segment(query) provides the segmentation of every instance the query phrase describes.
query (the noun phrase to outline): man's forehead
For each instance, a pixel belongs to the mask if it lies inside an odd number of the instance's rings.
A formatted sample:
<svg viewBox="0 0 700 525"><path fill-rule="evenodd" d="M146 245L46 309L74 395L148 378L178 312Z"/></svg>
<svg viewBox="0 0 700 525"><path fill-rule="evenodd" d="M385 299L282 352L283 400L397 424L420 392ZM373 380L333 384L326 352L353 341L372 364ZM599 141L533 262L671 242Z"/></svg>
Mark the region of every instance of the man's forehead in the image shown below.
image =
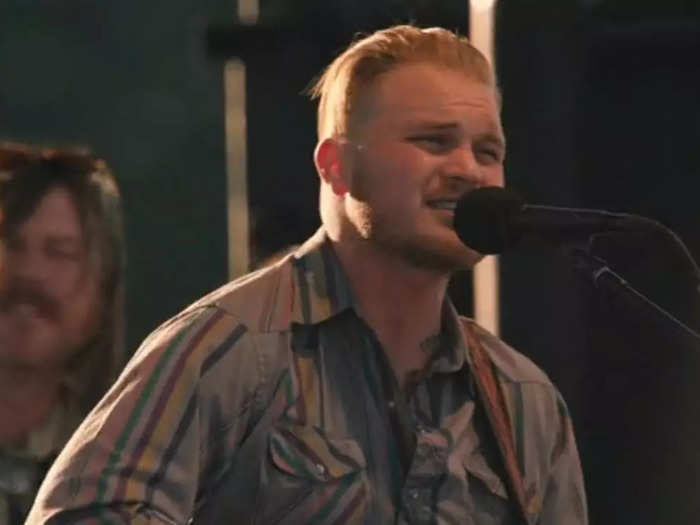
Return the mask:
<svg viewBox="0 0 700 525"><path fill-rule="evenodd" d="M367 87L368 94L385 98L388 102L406 100L420 101L425 99L446 100L457 102L467 102L476 97L490 98L495 100L495 87L483 81L466 71L428 63L416 63L398 66L380 75Z"/></svg>
<svg viewBox="0 0 700 525"><path fill-rule="evenodd" d="M390 102L382 107L377 107L376 116L385 116L405 122L422 122L439 124L440 123L477 120L487 123L491 122L497 125L501 122L499 115L491 104L471 99L463 101L442 101L434 103L426 102L420 102L405 104Z"/></svg>
<svg viewBox="0 0 700 525"><path fill-rule="evenodd" d="M83 226L74 197L68 189L61 187L56 187L47 191L41 198L32 212L17 228L20 233L31 235L39 235L66 238L74 238L81 239L83 235Z"/></svg>
<svg viewBox="0 0 700 525"><path fill-rule="evenodd" d="M425 122L432 122L437 124L458 123L491 127L494 132L500 132L501 128L497 95L494 87L474 79L463 72L426 65L417 64L401 67L382 76L363 93L356 108L355 115L359 122L377 120L402 124Z"/></svg>
<svg viewBox="0 0 700 525"><path fill-rule="evenodd" d="M365 123L375 122L381 128L394 128L407 131L416 130L433 130L490 134L504 141L502 126L499 115L496 111L477 103L470 101L465 103L459 102L432 104L419 104L402 106L398 104L390 104L365 115Z"/></svg>

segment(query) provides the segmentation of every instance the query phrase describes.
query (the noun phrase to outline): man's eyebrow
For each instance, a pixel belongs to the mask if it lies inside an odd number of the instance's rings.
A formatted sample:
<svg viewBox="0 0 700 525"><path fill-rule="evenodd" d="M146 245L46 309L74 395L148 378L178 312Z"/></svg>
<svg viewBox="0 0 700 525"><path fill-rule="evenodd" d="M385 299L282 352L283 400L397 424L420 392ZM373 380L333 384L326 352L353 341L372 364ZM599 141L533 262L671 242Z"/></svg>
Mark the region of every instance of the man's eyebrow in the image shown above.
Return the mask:
<svg viewBox="0 0 700 525"><path fill-rule="evenodd" d="M461 126L456 122L435 121L427 120L417 120L415 121L409 121L407 126L414 128L418 128L436 130L440 131L444 130L448 130L457 129Z"/></svg>
<svg viewBox="0 0 700 525"><path fill-rule="evenodd" d="M504 137L497 133L487 132L488 133L478 134L476 137L477 140L479 140L492 143L504 149L505 149L506 145Z"/></svg>
<svg viewBox="0 0 700 525"><path fill-rule="evenodd" d="M407 126L411 128L417 128L435 130L440 131L444 130L448 131L461 129L461 123L454 121L443 121L421 120L414 121L408 121ZM489 141L496 142L503 144L505 143L504 139L501 134L495 131L489 131L477 134L476 138Z"/></svg>
<svg viewBox="0 0 700 525"><path fill-rule="evenodd" d="M48 234L45 240L48 244L55 245L75 245L80 246L82 241L80 237L72 234Z"/></svg>
<svg viewBox="0 0 700 525"><path fill-rule="evenodd" d="M455 121L423 120L407 121L407 128L412 132L433 131L442 132L457 131L461 129L461 124ZM495 131L489 131L475 135L475 140L491 143L504 150L506 149L506 141L502 134Z"/></svg>

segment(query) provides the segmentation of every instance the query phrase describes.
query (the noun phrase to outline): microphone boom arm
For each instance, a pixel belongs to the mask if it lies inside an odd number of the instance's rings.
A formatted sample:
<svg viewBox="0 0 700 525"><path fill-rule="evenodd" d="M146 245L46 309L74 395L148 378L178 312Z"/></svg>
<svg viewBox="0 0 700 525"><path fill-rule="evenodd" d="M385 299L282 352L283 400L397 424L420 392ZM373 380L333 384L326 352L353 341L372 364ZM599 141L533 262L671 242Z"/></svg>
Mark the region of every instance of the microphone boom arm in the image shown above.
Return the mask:
<svg viewBox="0 0 700 525"><path fill-rule="evenodd" d="M577 248L569 251L578 263L577 268L589 277L595 287L620 303L623 303L630 309L664 322L666 326L673 327L675 331L692 340L696 343L700 343L700 334L669 313L633 287L622 277L611 269L605 260L592 255L585 249Z"/></svg>

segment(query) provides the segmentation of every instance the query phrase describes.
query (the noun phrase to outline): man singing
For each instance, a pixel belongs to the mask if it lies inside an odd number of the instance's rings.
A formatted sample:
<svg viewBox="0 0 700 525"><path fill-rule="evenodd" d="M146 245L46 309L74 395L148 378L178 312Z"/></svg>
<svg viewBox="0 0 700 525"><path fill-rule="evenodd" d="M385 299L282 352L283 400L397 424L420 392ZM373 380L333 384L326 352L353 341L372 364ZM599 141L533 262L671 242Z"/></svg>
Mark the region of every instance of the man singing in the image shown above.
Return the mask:
<svg viewBox="0 0 700 525"><path fill-rule="evenodd" d="M557 390L534 364L474 323L458 316L445 291L452 272L473 266L482 256L459 241L451 225L457 199L473 188L502 185L505 149L495 77L486 59L466 40L445 29L396 25L355 42L330 65L312 91L319 100L317 145L314 158L320 181L321 229L295 252L272 265L224 286L160 327L142 345L114 387L68 443L46 480L28 523L184 523L359 523L586 524L586 505L580 465L567 409Z"/></svg>

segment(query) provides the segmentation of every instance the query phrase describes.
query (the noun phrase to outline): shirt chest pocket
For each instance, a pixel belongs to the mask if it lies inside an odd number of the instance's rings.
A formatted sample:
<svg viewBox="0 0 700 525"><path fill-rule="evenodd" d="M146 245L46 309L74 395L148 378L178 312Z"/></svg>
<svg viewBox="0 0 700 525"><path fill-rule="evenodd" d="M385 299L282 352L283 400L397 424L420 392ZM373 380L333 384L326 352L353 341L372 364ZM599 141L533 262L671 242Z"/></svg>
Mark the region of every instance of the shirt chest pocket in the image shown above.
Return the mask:
<svg viewBox="0 0 700 525"><path fill-rule="evenodd" d="M256 523L331 523L339 519L344 522L352 521L364 512L369 494L365 470L366 466L365 456L355 440L330 437L314 427L288 424L273 427L268 437L267 450L262 462L260 494L258 501Z"/></svg>

